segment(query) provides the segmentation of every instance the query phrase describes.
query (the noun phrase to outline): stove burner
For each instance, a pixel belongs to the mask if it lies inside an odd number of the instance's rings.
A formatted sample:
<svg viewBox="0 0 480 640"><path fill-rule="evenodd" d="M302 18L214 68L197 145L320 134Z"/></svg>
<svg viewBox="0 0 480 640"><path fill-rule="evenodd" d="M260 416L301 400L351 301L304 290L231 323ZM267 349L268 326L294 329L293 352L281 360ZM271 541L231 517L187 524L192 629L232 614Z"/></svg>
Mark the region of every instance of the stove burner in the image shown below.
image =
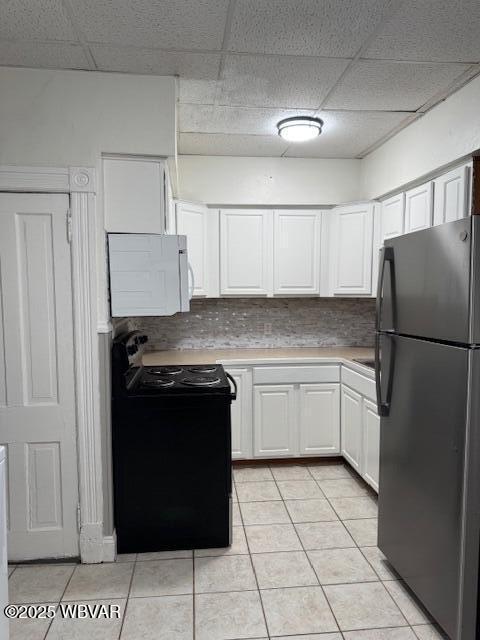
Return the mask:
<svg viewBox="0 0 480 640"><path fill-rule="evenodd" d="M220 378L212 376L197 376L194 378L185 378L181 380L182 383L189 386L200 386L198 387L207 386L213 386L218 384L221 382Z"/></svg>
<svg viewBox="0 0 480 640"><path fill-rule="evenodd" d="M217 368L216 365L200 365L196 366L188 367L188 371L192 373L211 373L215 372Z"/></svg>
<svg viewBox="0 0 480 640"><path fill-rule="evenodd" d="M155 378L157 379L147 380L143 381L142 385L144 386L161 388L168 387L174 385L175 381L171 379L167 378Z"/></svg>
<svg viewBox="0 0 480 640"><path fill-rule="evenodd" d="M162 367L148 370L147 372L149 375L160 376L164 376L177 375L183 372L183 368L172 366L167 367Z"/></svg>

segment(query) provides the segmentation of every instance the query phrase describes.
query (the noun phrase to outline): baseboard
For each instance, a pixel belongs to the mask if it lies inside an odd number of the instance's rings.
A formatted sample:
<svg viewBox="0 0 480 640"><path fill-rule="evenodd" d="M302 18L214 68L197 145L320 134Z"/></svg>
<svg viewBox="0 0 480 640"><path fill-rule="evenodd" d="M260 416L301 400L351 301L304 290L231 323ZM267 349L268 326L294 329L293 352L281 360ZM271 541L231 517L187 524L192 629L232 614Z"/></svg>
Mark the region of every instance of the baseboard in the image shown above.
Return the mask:
<svg viewBox="0 0 480 640"><path fill-rule="evenodd" d="M116 558L116 533L114 529L112 535L103 537L103 562L114 562Z"/></svg>

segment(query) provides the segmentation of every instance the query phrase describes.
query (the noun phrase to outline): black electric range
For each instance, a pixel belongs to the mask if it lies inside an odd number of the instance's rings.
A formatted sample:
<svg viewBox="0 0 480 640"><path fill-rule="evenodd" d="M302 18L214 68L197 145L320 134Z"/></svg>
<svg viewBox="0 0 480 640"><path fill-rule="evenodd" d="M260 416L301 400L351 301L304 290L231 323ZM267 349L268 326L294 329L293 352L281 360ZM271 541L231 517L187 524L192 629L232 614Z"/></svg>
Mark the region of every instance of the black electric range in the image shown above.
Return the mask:
<svg viewBox="0 0 480 640"><path fill-rule="evenodd" d="M130 393L136 395L160 393L164 395L170 394L187 396L191 394L199 395L222 394L231 394L231 388L229 380L222 365L200 365L178 366L173 365L167 366L145 366L141 368L133 379L129 389Z"/></svg>
<svg viewBox="0 0 480 640"><path fill-rule="evenodd" d="M115 339L112 346L112 428L114 487L114 519L119 553L222 547L231 545L231 438L230 405L237 395L233 379L233 392L228 376L221 365L208 365L143 367L141 357L147 337L133 332Z"/></svg>

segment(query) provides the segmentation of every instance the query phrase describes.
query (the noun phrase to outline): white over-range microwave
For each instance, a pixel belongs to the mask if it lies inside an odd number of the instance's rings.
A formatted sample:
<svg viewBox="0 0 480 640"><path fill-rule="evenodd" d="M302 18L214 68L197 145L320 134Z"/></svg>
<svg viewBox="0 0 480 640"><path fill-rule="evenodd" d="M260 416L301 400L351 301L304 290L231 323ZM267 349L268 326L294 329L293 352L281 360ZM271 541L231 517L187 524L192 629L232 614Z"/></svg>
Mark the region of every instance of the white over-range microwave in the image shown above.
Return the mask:
<svg viewBox="0 0 480 640"><path fill-rule="evenodd" d="M112 317L145 316L169 316L179 312L190 311L190 299L193 292L193 274L188 264L186 236L179 235L119 233L108 233L109 274L110 280L110 304Z"/></svg>

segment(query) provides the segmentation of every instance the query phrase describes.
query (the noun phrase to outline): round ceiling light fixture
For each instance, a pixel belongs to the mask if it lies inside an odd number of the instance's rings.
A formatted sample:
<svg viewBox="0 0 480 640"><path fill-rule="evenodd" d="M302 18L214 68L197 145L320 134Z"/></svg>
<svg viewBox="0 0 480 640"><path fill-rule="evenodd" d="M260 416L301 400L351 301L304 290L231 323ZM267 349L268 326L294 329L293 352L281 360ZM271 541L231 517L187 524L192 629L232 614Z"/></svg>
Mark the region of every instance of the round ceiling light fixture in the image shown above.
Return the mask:
<svg viewBox="0 0 480 640"><path fill-rule="evenodd" d="M294 116L282 120L277 123L278 134L284 139L290 142L302 142L314 139L321 134L323 123L322 119L309 116Z"/></svg>

